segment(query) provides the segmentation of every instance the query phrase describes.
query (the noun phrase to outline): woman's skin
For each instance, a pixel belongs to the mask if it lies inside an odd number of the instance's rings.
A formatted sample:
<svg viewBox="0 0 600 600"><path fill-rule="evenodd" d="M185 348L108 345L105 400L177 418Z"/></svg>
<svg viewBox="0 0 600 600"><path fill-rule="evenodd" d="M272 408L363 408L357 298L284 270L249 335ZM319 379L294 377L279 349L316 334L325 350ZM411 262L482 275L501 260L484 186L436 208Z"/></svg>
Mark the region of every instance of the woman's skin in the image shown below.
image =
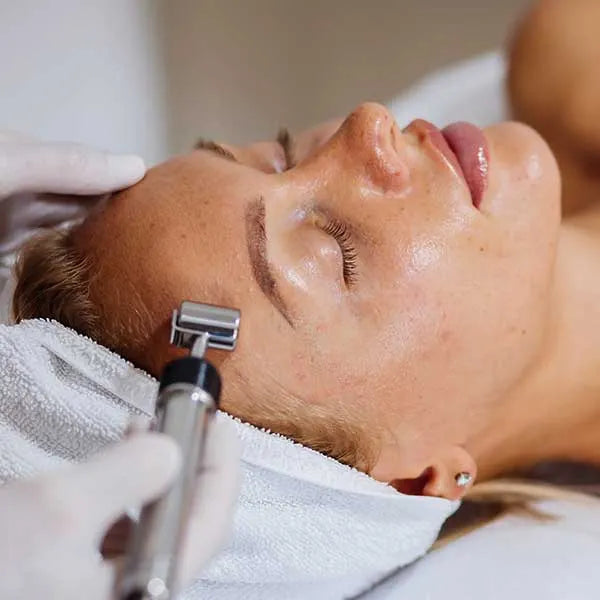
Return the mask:
<svg viewBox="0 0 600 600"><path fill-rule="evenodd" d="M171 351L162 336L172 308L186 298L240 307L244 318L238 348L223 366L224 381L231 382L224 407L234 414L247 412L247 398L268 398L273 403L294 402L361 427L379 449L370 474L401 489L456 499L465 492L456 486L454 475L463 470L486 478L548 458L600 461L596 440L600 423L598 399L600 290L591 275L600 258L600 244L580 226L559 225L559 173L548 147L534 131L520 124L502 124L484 130L490 151L488 187L478 210L463 179L432 144L427 130L418 121L402 133L385 107L366 103L351 113L333 136L285 171L283 148L268 143L243 149L227 148L233 155L201 149L154 168L140 184L116 197L81 228L77 243L98 259L105 311L142 311L157 334L130 357L157 374ZM327 224L331 218L344 223L353 238L356 268L350 281L345 280L342 253ZM261 229L257 222L264 209L265 252L271 275L260 270Z"/></svg>

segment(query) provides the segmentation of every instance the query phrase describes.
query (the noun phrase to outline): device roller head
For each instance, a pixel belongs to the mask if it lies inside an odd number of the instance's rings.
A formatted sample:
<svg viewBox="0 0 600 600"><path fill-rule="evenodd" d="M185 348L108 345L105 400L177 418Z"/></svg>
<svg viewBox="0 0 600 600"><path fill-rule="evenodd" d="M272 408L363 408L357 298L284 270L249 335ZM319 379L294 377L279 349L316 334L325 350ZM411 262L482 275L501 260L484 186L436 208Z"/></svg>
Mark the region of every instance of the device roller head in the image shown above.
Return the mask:
<svg viewBox="0 0 600 600"><path fill-rule="evenodd" d="M194 356L201 357L206 349L211 348L233 351L236 346L240 323L240 310L202 303L183 301L178 310L173 310L171 334L171 343L177 346L190 349Z"/></svg>

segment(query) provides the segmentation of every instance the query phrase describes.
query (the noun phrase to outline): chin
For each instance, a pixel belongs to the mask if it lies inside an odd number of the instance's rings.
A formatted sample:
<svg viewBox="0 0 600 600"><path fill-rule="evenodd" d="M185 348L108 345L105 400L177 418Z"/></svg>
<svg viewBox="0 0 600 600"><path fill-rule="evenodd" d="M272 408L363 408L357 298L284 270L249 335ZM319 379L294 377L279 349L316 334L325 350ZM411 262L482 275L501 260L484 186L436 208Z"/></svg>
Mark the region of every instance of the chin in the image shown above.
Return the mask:
<svg viewBox="0 0 600 600"><path fill-rule="evenodd" d="M543 241L557 236L560 219L560 202L561 180L557 161L545 140L532 127L516 122L507 122L490 127L484 130L490 146L490 169L489 186L485 196L482 209L493 217L509 221L515 229L527 229L529 234L540 236Z"/></svg>

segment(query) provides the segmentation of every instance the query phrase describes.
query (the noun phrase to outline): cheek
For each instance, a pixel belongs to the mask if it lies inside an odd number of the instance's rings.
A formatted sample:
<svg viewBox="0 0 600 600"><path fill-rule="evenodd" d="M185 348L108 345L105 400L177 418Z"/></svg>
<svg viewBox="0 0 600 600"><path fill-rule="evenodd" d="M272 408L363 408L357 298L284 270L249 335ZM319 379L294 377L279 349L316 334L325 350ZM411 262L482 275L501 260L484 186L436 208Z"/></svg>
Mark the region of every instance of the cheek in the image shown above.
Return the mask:
<svg viewBox="0 0 600 600"><path fill-rule="evenodd" d="M518 244L506 244L507 231L480 226L461 229L459 235L413 244L408 268L394 270L394 277L379 278L395 284L378 289L374 297L364 301L369 308L360 311L369 317L364 324L377 350L370 352L369 368L394 385L394 398L413 398L422 408L437 407L448 418L500 398L519 378L536 355L543 332L546 286L550 279L548 268L544 274L533 272L535 261L520 260Z"/></svg>

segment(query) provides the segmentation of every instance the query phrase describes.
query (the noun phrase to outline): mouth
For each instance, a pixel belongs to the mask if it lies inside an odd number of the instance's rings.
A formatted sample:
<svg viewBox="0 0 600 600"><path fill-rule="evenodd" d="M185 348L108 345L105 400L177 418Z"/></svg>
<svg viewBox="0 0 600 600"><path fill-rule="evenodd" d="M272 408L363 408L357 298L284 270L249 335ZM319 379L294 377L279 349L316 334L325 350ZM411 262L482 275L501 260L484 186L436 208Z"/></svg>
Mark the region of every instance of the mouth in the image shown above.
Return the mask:
<svg viewBox="0 0 600 600"><path fill-rule="evenodd" d="M489 148L482 130L470 123L460 122L449 125L441 131L429 122L420 119L410 124L408 129L414 132L423 139L428 139L452 167L455 172L464 180L470 192L473 205L479 209L488 183L489 159Z"/></svg>

